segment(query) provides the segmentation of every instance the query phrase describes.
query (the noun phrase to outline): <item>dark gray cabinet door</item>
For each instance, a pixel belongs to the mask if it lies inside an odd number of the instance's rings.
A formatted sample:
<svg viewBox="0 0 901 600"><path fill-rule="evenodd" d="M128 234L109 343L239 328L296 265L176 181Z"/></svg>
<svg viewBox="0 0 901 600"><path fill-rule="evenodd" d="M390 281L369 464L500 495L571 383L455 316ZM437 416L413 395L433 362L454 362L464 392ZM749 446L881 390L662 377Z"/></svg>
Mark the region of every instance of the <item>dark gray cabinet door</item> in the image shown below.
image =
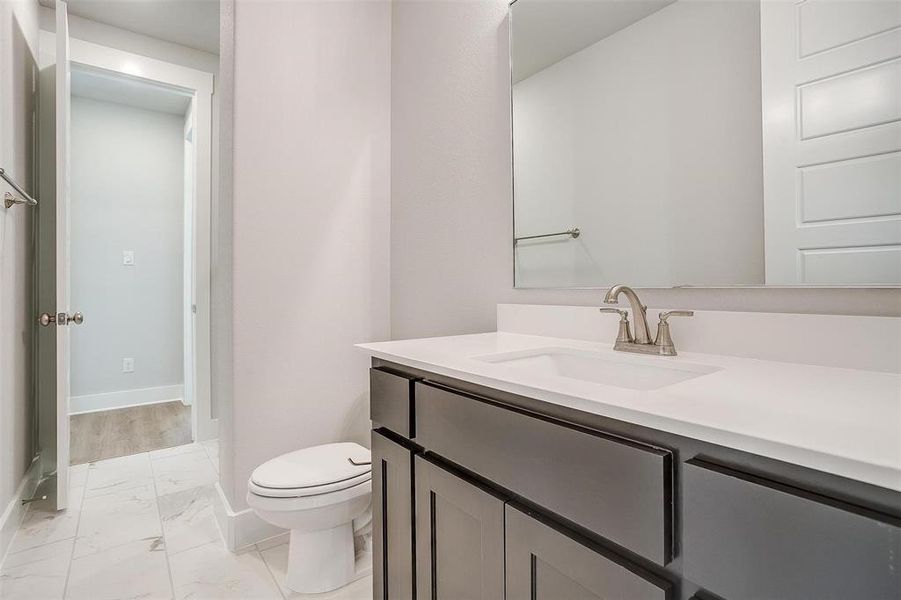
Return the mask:
<svg viewBox="0 0 901 600"><path fill-rule="evenodd" d="M504 600L504 501L418 455L415 460L416 508L417 600Z"/></svg>
<svg viewBox="0 0 901 600"><path fill-rule="evenodd" d="M506 600L665 600L669 587L666 583L656 584L519 510L507 504L506 511Z"/></svg>
<svg viewBox="0 0 901 600"><path fill-rule="evenodd" d="M414 595L413 519L412 452L373 430L372 442L373 562L373 596L375 600L412 600Z"/></svg>
<svg viewBox="0 0 901 600"><path fill-rule="evenodd" d="M874 600L896 600L901 597L901 528L885 519L856 507L803 492L705 460L693 459L685 464L683 474L684 528L684 574L687 579L720 596L733 600L857 599Z"/></svg>

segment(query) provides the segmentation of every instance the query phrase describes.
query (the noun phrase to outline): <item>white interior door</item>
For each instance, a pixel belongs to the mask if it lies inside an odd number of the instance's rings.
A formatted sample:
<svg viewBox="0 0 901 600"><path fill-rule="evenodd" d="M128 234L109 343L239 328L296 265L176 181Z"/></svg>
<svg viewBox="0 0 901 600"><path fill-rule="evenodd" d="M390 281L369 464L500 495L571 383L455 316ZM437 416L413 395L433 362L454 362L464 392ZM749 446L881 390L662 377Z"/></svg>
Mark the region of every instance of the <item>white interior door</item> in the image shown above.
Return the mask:
<svg viewBox="0 0 901 600"><path fill-rule="evenodd" d="M70 291L69 246L69 220L70 180L69 176L70 86L69 43L67 6L65 2L57 0L56 5L55 123L55 180L56 216L55 222L56 346L55 352L56 366L56 498L57 510L68 506L69 428L70 363L69 323L76 322L69 312Z"/></svg>
<svg viewBox="0 0 901 600"><path fill-rule="evenodd" d="M766 284L856 285L888 285L901 283L901 0L775 0L761 3L761 57L764 165Z"/></svg>

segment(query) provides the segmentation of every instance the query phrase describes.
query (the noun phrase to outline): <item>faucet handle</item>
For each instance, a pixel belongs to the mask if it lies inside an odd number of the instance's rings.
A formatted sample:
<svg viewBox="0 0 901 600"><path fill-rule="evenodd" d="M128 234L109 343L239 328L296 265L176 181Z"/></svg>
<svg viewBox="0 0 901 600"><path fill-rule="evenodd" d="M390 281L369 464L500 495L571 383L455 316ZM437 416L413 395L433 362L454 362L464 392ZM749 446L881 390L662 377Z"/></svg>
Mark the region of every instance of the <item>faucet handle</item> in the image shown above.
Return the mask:
<svg viewBox="0 0 901 600"><path fill-rule="evenodd" d="M628 311L614 308L599 308L599 312L606 313L615 313L620 315L619 330L617 335L616 342L633 342L633 337L630 329L629 316Z"/></svg>
<svg viewBox="0 0 901 600"><path fill-rule="evenodd" d="M654 343L660 350L660 355L671 356L675 356L677 353L671 335L667 319L671 316L687 316L689 317L694 315L694 311L679 310L660 312L657 335Z"/></svg>
<svg viewBox="0 0 901 600"><path fill-rule="evenodd" d="M659 318L661 323L666 323L669 316L675 316L690 317L694 315L694 311L682 310L675 310L671 311L667 311L659 313Z"/></svg>

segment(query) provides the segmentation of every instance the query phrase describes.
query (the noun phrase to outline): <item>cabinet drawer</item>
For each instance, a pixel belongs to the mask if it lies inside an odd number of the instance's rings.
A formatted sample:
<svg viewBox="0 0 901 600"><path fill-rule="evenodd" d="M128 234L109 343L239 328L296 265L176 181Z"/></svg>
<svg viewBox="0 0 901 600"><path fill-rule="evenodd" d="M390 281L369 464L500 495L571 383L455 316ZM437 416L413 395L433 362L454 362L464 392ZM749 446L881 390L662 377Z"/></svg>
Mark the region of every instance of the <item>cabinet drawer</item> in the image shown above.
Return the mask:
<svg viewBox="0 0 901 600"><path fill-rule="evenodd" d="M413 439L414 435L413 404L414 386L415 378L379 368L371 368L370 373L370 417L376 427L384 427L404 437Z"/></svg>
<svg viewBox="0 0 901 600"><path fill-rule="evenodd" d="M693 459L685 463L683 481L684 521L684 574L686 578L718 595L734 600L751 599L834 599L865 598L869 600L901 598L901 528L886 522L878 515L866 513L860 509L746 474L700 459Z"/></svg>
<svg viewBox="0 0 901 600"><path fill-rule="evenodd" d="M542 507L659 564L665 564L672 559L672 457L669 451L605 436L545 420L420 382L415 384L417 442L428 449Z"/></svg>
<svg viewBox="0 0 901 600"><path fill-rule="evenodd" d="M604 600L614 598L634 600L665 600L671 585L662 581L655 583L607 557L589 546L580 543L548 525L541 522L508 504L506 514L505 558L506 562L506 600Z"/></svg>

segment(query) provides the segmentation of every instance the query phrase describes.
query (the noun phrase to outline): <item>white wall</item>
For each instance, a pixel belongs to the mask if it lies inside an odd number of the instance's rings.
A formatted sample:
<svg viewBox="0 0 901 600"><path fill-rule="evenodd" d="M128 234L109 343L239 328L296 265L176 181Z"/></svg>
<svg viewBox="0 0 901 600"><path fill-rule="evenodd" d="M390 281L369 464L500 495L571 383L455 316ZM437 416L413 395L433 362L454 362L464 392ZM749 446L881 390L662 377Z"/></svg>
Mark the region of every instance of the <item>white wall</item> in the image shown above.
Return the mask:
<svg viewBox="0 0 901 600"><path fill-rule="evenodd" d="M435 1L423 2L399 0L392 3L391 189L391 311L392 337L399 338L495 330L496 302L548 304L599 305L604 292L597 290L513 290L511 157L510 140L510 81L507 4L505 0L478 2ZM738 289L644 290L642 297L649 306L694 309L877 315L901 315L901 291L853 289Z"/></svg>
<svg viewBox="0 0 901 600"><path fill-rule="evenodd" d="M237 2L235 14L233 309L233 402L223 419L232 439L224 438L224 469L234 458L232 472L222 474L222 486L234 509L244 509L247 479L255 466L276 455L310 445L346 439L368 442L368 358L353 348L353 343L389 337L389 4L385 2L270 2Z"/></svg>
<svg viewBox="0 0 901 600"><path fill-rule="evenodd" d="M32 352L35 326L32 302L33 270L33 209L21 205L6 210L0 204L0 515L6 509L30 463L34 451L33 424ZM0 1L0 128L0 167L5 168L28 192L35 193L36 184L32 161L33 142L32 113L33 108L32 87L37 56L38 8L36 0ZM0 531L0 556L4 550L5 533ZM9 189L5 182L0 181L0 196Z"/></svg>
<svg viewBox="0 0 901 600"><path fill-rule="evenodd" d="M627 281L636 286L759 284L764 283L760 67L760 5L752 2L680 2L670 5L513 85L516 232L520 236L581 227L581 237L523 241L516 248L518 286L593 286Z"/></svg>
<svg viewBox="0 0 901 600"><path fill-rule="evenodd" d="M75 411L79 407L77 397L136 389L182 385L182 335L184 168L183 116L79 97L72 97L70 246L72 309L85 313L85 321L71 336L71 393ZM123 373L122 358L135 358L135 372ZM123 266L124 250L134 251L134 266Z"/></svg>

